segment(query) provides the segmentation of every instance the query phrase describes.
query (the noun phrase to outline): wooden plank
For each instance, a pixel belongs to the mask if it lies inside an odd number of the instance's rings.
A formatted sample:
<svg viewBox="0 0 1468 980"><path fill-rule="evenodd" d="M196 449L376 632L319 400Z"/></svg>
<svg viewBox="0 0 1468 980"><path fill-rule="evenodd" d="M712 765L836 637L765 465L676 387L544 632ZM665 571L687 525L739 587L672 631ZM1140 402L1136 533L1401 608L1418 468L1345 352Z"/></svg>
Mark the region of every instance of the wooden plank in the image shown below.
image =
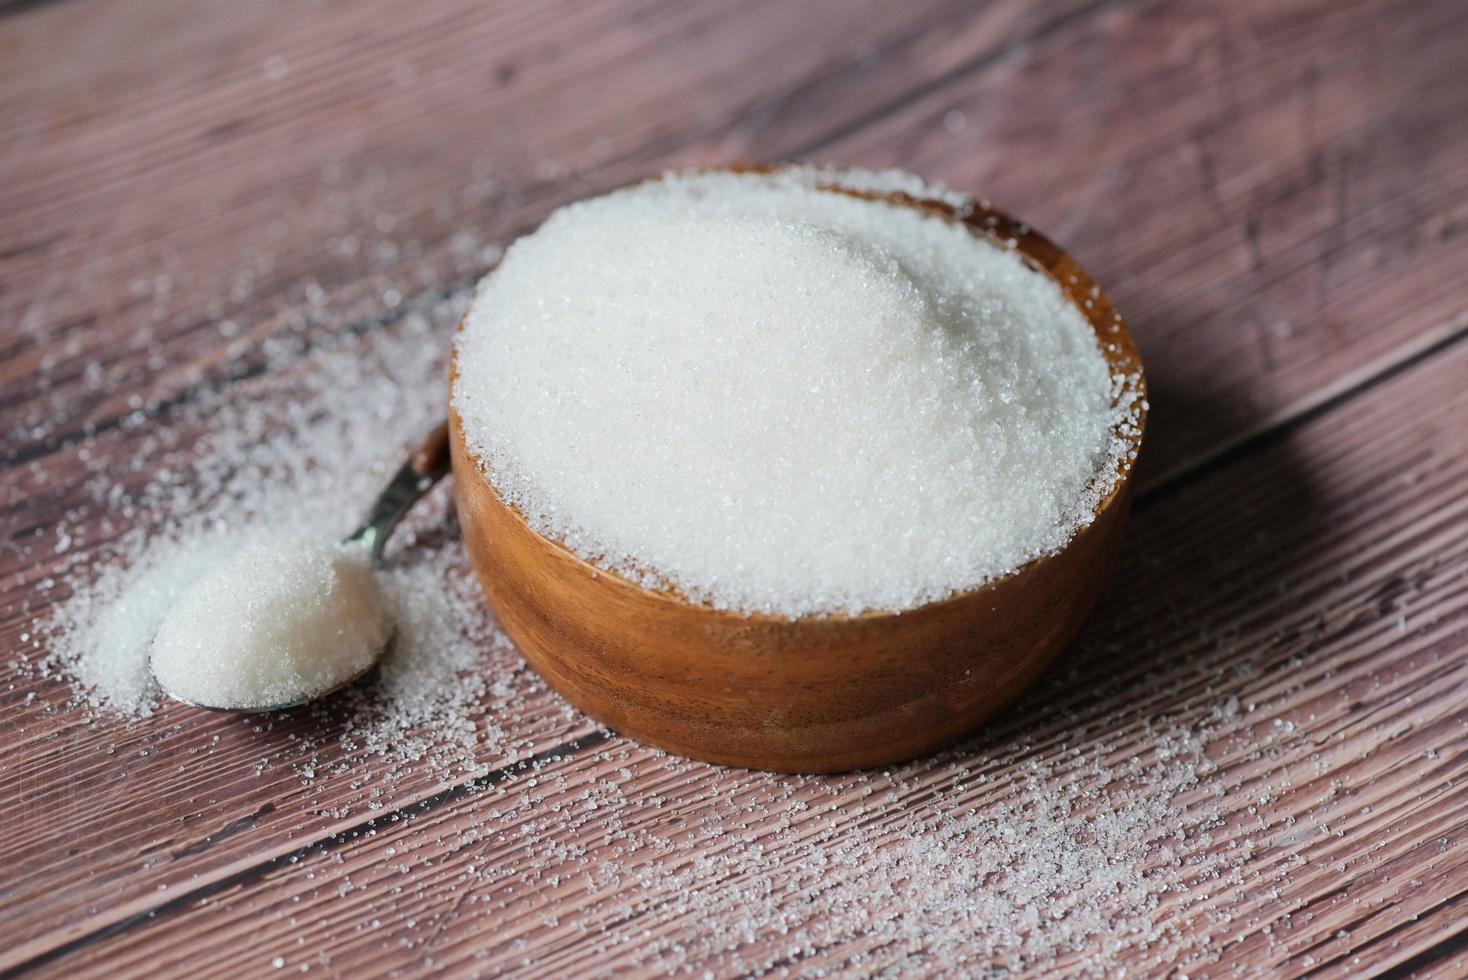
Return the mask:
<svg viewBox="0 0 1468 980"><path fill-rule="evenodd" d="M1185 466L1239 435L1274 423L1343 374L1377 363L1420 336L1462 327L1450 274L1464 258L1463 166L1464 97L1433 48L1450 46L1462 30L1461 4L1413 5L1413 16L1381 15L1396 26L1375 46L1351 43L1371 19L1349 5L1281 9L1233 4L1226 13L1168 7L1134 17L1112 10L1104 31L1060 30L1047 44L956 77L885 121L826 148L829 155L880 165L903 163L965 187L976 187L1068 238L1129 311L1149 361L1175 356L1187 369L1157 373L1159 412L1148 457L1158 473ZM218 259L237 277L245 255L289 255L288 273L258 273L253 289L276 300L311 283L364 279L374 266L359 262L334 272L316 266L355 237L341 229L368 227L382 210L412 232L355 243L359 253L405 242L413 278L473 277L479 254L438 255L434 250L494 209L496 237L530 222L552 201L646 171L642 161L569 182L525 207L506 209L498 198L420 233L424 214L401 218L375 193L326 219L322 187L298 210L311 219L276 228L274 236ZM751 124L711 138L720 156L762 157L788 150L797 121L808 128L833 97L824 78L797 97L770 99ZM134 321L138 346L189 356L190 347L217 351L217 338L191 307L218 305L221 289L203 290L187 301L170 275L168 305L189 336L162 338ZM85 341L106 333L73 330L75 375L91 360L137 376L145 403L177 396L191 372L149 373L141 356L98 358ZM466 160L456 157L440 185L418 168L384 162L379 170L438 204L462 188ZM40 400L27 387L43 354L39 342L26 355L7 359L6 389L36 417ZM45 407L78 422L117 417L123 405L96 406L52 392ZM66 322L67 312L17 290L13 310L20 321L52 310L48 323ZM139 287L150 296L156 282L147 276L119 278L89 292L116 301ZM1076 180L1071 156L1041 151L1037 138L1091 150L1086 180ZM244 224L219 234L236 242L272 223L229 209ZM933 70L939 78L965 65L950 43L938 50ZM1206 76L1188 99L1173 96L1189 80L1196 48ZM262 300L233 313L248 323L273 305ZM1260 289L1269 291L1269 323L1261 324ZM1034 125L1035 118L1064 120L1064 132ZM1257 40L1234 51L1228 39L1242 32ZM1174 52L1163 64L1141 56L1152 49ZM93 159L97 147L79 145L65 152ZM110 264L125 252L98 241ZM104 314L94 310L70 315L84 324ZM1317 260L1327 230L1331 261ZM943 123L952 115L964 127L951 134ZM199 187L192 187L187 208L198 208ZM279 209L263 190L249 195ZM300 142L302 133L291 129L281 141ZM1341 199L1365 204L1340 211ZM1281 140L1294 129L1300 146Z"/></svg>
<svg viewBox="0 0 1468 980"><path fill-rule="evenodd" d="M859 85L865 98L819 103L801 138L859 121L869 104L894 98L959 58L1002 48L1048 23L1025 3L1007 2L979 12L953 0L839 8L852 27L832 35L830 8L764 3L722 8L673 3L494 7L452 0L403 8L389 0L310 6L261 18L262 5L162 3L146 18L91 0L79 0L0 23L21 75L37 78L0 107L0 131L13 133L0 158L0 276L10 285L0 297L0 321L22 328L6 339L0 428L35 419L7 441L8 455L30 456L37 421L67 419L42 445L116 417L122 409L79 384L38 391L38 365L51 362L53 381L79 379L92 361L148 403L176 396L192 366L219 358L218 320L254 325L315 295L352 285L411 296L429 287L470 282L487 267L480 245L504 240L565 200L704 158L736 129L761 127L770 102ZM160 22L182 37L153 69ZM86 74L56 50L96 52ZM1085 8L1081 0L1063 0L1054 10Z"/></svg>
<svg viewBox="0 0 1468 980"><path fill-rule="evenodd" d="M1454 55L1468 31L1468 8L1455 2L1259 3L1141 5L1108 12L1093 29L1062 34L977 76L960 78L830 146L822 154L875 166L901 166L983 194L1063 241L1106 287L1131 325L1150 371L1154 410L1147 454L1153 478L1190 465L1239 437L1287 418L1340 378L1390 360L1414 338L1436 337L1468 326L1457 271L1468 259L1468 92L1455 76Z"/></svg>
<svg viewBox="0 0 1468 980"><path fill-rule="evenodd" d="M454 234L472 226L475 243L501 238L557 201L676 161L784 154L845 132L872 105L892 108L881 126L846 134L830 153L865 164L899 163L990 194L1073 242L1130 313L1160 391L1152 463L1166 470L1288 415L1353 371L1376 370L1413 344L1457 329L1453 272L1463 249L1454 222L1462 195L1462 94L1433 67L1448 59L1402 57L1418 44L1430 53L1462 35L1452 6L1417 6L1408 18L1384 8L1240 5L1220 13L1182 6L1131 15L1107 7L1105 25L1019 14L1011 4L953 31L893 32L890 46L809 72L791 95L782 47L752 72L745 60L672 107L691 149L637 112L626 156L564 179L553 176L605 123L578 109L577 67L541 77L523 104L496 103L514 125L426 151L424 134L446 131L445 118L422 110L444 98L464 133L482 116L445 94L458 76L448 70L432 98L366 97L382 80L327 43L347 14L274 39L260 31L237 58L238 79L222 95L193 94L189 120L238 108L260 118L207 139L169 133L179 92L145 71L147 48L100 86L81 71L57 84L107 101L103 117L142 104L140 130L87 130L85 113L57 136L70 142L28 177L49 182L109 229L101 245L73 237L4 267L3 322L30 323L1 363L5 426L58 407L80 424L118 418L130 393L150 399L189 397L200 370L251 364L252 350L221 358L211 310L242 269L254 274L246 297L223 312L262 323L250 341L289 335L303 282L315 277L342 307L401 283L403 291L475 274L483 260L454 246ZM27 855L71 862L69 873L5 904L35 913L25 921L63 924L23 954L168 901L154 890L218 883L357 819L331 816L365 798L294 787L280 760L253 778L258 733L225 730L206 778L183 790L157 775L158 753L208 749L214 728L142 733L117 751L155 751L122 770L95 750L104 743L31 706L21 712L25 740L6 769L31 789L30 809L85 850L110 837L115 877L26 837ZM62 453L41 469L6 475L10 527L42 525L81 499L51 493L76 462ZM1312 173L1369 146L1347 184L1374 204L1349 214L1327 278L1316 250L1335 198L1313 192ZM1290 130L1286 92L1306 54L1329 122L1313 151L1281 155L1278 132ZM1283 361L1253 355L1232 325L1255 314L1260 290L1278 292L1301 319ZM222 214L195 220L214 185L177 166L153 180L156 140L244 185ZM530 752L594 728L564 718L535 723L555 702L532 698L510 713ZM1200 127L1227 216L1198 215L1203 163L1193 175L1171 139ZM504 152L527 187L493 188L454 211L474 160ZM30 624L24 602L51 567L30 560L6 581L4 627L7 644ZM1222 74L1226 50L1243 103L1220 109L1222 85L1188 90L1190 44L1205 52L1204 69ZM281 49L298 83L310 63L308 93L270 103L263 63ZM117 399L94 403L79 382L90 359L137 381ZM150 812L117 815L141 798L190 818L164 860ZM58 401L32 388L39 359L61 351L77 383ZM1250 266L1244 213L1257 219L1256 237L1274 236L1266 268ZM281 147L329 146L348 161L323 178L315 160ZM649 48L610 48L597 68L616 76ZM1005 47L1019 28L1061 21L1034 49ZM1086 180L1056 146L1100 146ZM551 116L543 157L514 141ZM218 46L176 72L212 70L230 44L222 31ZM147 204L127 204L125 190L89 187L116 170ZM468 55L434 36L422 43L462 71ZM79 30L68 11L79 1L42 10L57 32ZM1386 20L1398 25L1381 47L1349 42ZM774 21L756 19L733 29L753 47ZM74 770L75 795L58 794L46 770ZM1395 147L1391 125L1408 109L1412 146ZM113 796L115 811L95 811L82 802L88 789ZM83 448L127 455L135 434ZM386 262L362 259L380 244L398 245L405 254ZM405 787L395 802L409 803L439 783ZM1138 53L1176 46L1181 53L1161 64ZM769 76L768 98L751 92L746 75ZM321 255L355 235L357 256ZM965 114L965 128L942 126L950 104ZM52 270L72 260L84 274L65 282ZM398 222L388 234L370 227L384 210ZM159 264L171 269L166 294L155 296ZM308 338L337 330L337 319L309 326ZM1422 176L1407 187L1399 178L1409 160ZM1325 296L1325 317L1308 300L1312 284ZM689 79L671 70L663 81L671 93ZM998 122L980 129L977 107L997 113ZM1394 71L1407 81L1392 88L1374 81ZM155 772L137 791L126 782L136 772ZM366 120L391 119L381 140ZM124 893L90 915L96 896ZM360 17L370 40L389 34ZM685 53L684 72L699 70L700 56ZM722 122L702 114L724 105ZM671 42L699 49L692 35ZM909 106L905 92L929 92Z"/></svg>
<svg viewBox="0 0 1468 980"><path fill-rule="evenodd" d="M489 789L321 847L49 965L58 974L201 967L224 976L263 969L274 961L349 975L365 968L563 975L675 967L725 974L790 962L796 972L899 964L938 966L921 952L955 926L914 899L898 910L858 900L887 881L869 870L912 840L936 833L934 813L1025 812L1047 793L1089 799L1085 774L1135 756L1151 776L1159 732L1198 732L1213 768L1184 790L1177 823L1155 830L1177 853L1149 859L1197 869L1184 892L1159 895L1153 931L1106 957L1097 944L1044 961L1061 972L1108 964L1133 972L1358 974L1398 965L1455 933L1468 874L1468 736L1468 505L1458 491L1468 478L1461 428L1468 420L1468 344L1461 344L1202 480L1190 492L1157 497L1139 512L1126 564L1087 637L1039 693L959 751L889 771L836 777L773 777L672 760L621 739ZM1147 798L1146 791L1094 798L1096 821ZM1002 923L975 921L965 947L979 948ZM916 920L910 933L886 929L889 913ZM1076 817L1067 824L1078 836L1094 825Z"/></svg>

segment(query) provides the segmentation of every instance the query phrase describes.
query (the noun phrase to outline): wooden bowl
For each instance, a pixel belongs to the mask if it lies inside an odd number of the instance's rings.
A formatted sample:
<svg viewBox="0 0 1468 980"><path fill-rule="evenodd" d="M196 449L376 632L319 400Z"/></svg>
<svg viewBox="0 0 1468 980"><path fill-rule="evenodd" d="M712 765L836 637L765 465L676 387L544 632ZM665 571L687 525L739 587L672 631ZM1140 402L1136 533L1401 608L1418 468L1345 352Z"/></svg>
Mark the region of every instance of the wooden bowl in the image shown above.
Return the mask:
<svg viewBox="0 0 1468 980"><path fill-rule="evenodd" d="M1078 631L1107 579L1129 509L1132 467L1145 419L1141 363L1131 339L1109 300L1075 261L1041 235L983 204L960 216L948 204L901 195L858 194L961 221L977 234L1010 246L1060 286L1090 322L1123 397L1138 399L1136 424L1117 433L1131 444L1114 488L1098 506L1095 519L1062 549L982 586L912 610L796 619L720 611L670 591L651 590L591 564L530 528L521 514L498 497L480 461L467 450L460 417L449 411L457 508L467 549L499 623L550 685L583 711L621 733L671 752L721 764L786 772L842 771L901 761L956 741L1010 703L1040 675Z"/></svg>

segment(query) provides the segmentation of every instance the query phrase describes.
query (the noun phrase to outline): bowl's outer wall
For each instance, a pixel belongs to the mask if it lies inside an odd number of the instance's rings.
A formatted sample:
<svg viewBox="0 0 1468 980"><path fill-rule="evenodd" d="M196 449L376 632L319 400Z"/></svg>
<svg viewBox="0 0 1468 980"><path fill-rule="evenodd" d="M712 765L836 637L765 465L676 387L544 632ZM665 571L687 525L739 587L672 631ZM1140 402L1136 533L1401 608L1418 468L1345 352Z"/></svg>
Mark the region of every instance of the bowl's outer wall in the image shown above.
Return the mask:
<svg viewBox="0 0 1468 980"><path fill-rule="evenodd" d="M1110 575L1129 509L1135 452L1122 462L1118 481L1092 521L1063 548L983 587L903 613L795 619L724 612L643 587L595 567L530 528L518 512L503 502L465 441L460 418L449 408L456 502L466 547L499 623L536 670L571 703L615 730L671 752L722 764L789 772L843 771L901 761L952 743L1011 702L1040 675L1079 631ZM1139 451L1146 412L1141 360L1110 300L1070 256L1032 228L982 204L959 216L948 205L897 195L886 199L963 222L981 236L1009 246L1055 281L1090 322L1123 398L1136 398L1136 425L1118 433Z"/></svg>

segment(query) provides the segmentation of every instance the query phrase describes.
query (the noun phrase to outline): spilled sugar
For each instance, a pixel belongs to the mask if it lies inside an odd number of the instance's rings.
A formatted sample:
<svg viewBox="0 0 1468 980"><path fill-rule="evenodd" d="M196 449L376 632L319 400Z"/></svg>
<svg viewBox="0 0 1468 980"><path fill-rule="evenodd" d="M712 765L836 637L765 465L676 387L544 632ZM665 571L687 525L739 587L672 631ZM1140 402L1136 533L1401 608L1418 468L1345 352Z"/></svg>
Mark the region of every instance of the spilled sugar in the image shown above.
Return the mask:
<svg viewBox="0 0 1468 980"><path fill-rule="evenodd" d="M817 976L832 973L995 975L1024 970L1101 975L1124 963L1141 974L1216 958L1206 917L1177 932L1163 911L1200 882L1233 881L1247 853L1216 845L1217 796L1232 790L1209 757L1241 729L1237 702L1198 715L1198 677L1169 650L1148 654L1158 673L1127 683L1106 666L1111 656L1079 657L1025 705L967 747L885 771L826 777L787 777L729 771L665 756L617 738L572 758L505 766L546 746L525 739L539 682L499 648L439 489L398 530L382 580L400 635L373 679L310 714L322 733L302 752L269 752L256 769L291 766L322 814L358 822L357 786L383 814L276 871L255 890L199 898L202 907L240 902L273 926L224 956L264 953L245 967L330 968L332 954L365 945L382 963L429 970L451 952L454 965L496 973L534 965L567 976L613 971ZM103 727L122 713L152 756L130 761L135 772L182 762L177 777L213 793L224 776L174 745L206 720L173 707L159 719L141 653L173 597L256 533L338 540L413 443L442 413L443 354L466 297L439 303L408 300L396 318L362 338L306 354L288 343L269 353L262 375L127 424L122 458L108 459L101 440L85 487L92 509L69 513L40 549L78 558L44 588L64 598L54 617L26 634L35 673L66 676ZM467 798L430 808L391 800L396 772L416 768L454 780ZM249 765L249 729L240 725L225 760ZM224 824L240 811L211 799L204 811ZM1171 722L1156 709L1179 702L1193 707ZM286 788L281 808L309 806ZM455 948L439 939L468 932L472 940ZM1230 657L1220 669L1232 679L1243 666ZM495 778L464 783L492 766Z"/></svg>
<svg viewBox="0 0 1468 980"><path fill-rule="evenodd" d="M1239 789L1239 773L1225 774L1209 755L1237 753L1241 713L1236 701L1194 713L1191 723L1153 721L1118 706L1122 687L1090 676L1052 685L1043 704L1061 718L1036 711L965 747L896 768L838 776L796 777L715 769L615 740L600 751L524 768L478 794L472 807L445 812L403 812L333 842L337 857L310 862L307 899L350 896L361 917L395 938L397 961L427 968L535 970L554 975L681 974L808 976L857 974L997 976L1044 969L1061 975L1153 974L1208 965L1222 952L1212 937L1230 921L1226 907L1179 925L1166 907L1187 896L1240 888L1250 845L1223 831L1217 797ZM1265 879L1277 881L1297 865L1285 860ZM1184 677L1150 678L1172 687Z"/></svg>
<svg viewBox="0 0 1468 980"><path fill-rule="evenodd" d="M770 175L716 173L675 175L565 207L508 250L502 265L483 282L458 340L454 404L496 487L538 527L604 565L726 608L789 615L907 609L982 583L1063 546L1092 516L1131 447L1116 434L1135 406L1120 401L1091 327L1055 284L1013 253L976 237L962 226L915 210L820 189L814 182L834 180L864 189L922 186L885 176L802 169Z"/></svg>
<svg viewBox="0 0 1468 980"><path fill-rule="evenodd" d="M165 464L138 493L124 493L114 480L97 482L98 507L136 523L62 581L72 592L35 631L35 643L46 651L33 667L73 677L80 701L107 713L146 717L155 710L160 695L148 669L149 646L176 601L263 539L329 546L350 532L405 453L439 418L448 332L463 310L463 299L450 299L413 311L360 344L327 345L303 359L292 352L281 355L278 368L253 383L234 385L176 409L164 427L147 430ZM369 680L315 710L344 750L359 757L382 756L399 768L426 760L445 772L473 771L481 753L496 753L509 739L480 708L497 680L483 676L487 655L506 646L490 623L452 526L447 493L440 487L398 529L377 579L396 630L388 651ZM302 770L321 771L324 764L311 754L298 761ZM177 460L161 446L177 446Z"/></svg>

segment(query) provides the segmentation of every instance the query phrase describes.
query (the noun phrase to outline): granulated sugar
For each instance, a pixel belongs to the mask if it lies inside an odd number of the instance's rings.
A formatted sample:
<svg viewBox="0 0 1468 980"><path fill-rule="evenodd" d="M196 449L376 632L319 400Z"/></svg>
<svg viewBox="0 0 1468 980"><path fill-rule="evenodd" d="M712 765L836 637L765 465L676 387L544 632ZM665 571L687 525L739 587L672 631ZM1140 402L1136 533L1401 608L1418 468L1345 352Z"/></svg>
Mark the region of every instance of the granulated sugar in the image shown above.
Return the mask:
<svg viewBox="0 0 1468 980"><path fill-rule="evenodd" d="M366 671L378 657L392 632L391 619L376 582L365 547L251 537L235 553L203 573L167 610L153 640L150 657L154 676L165 692L192 703L214 707L253 708L288 705L327 693Z"/></svg>
<svg viewBox="0 0 1468 980"><path fill-rule="evenodd" d="M105 714L145 716L155 711L159 695L148 669L149 646L171 609L196 584L223 570L245 550L272 541L328 549L353 528L404 456L441 416L448 333L463 311L463 300L451 300L403 317L360 343L327 346L303 360L283 352L280 366L255 382L234 385L176 409L166 425L149 428L156 473L139 493L127 493L111 478L96 484L99 510L137 523L56 584L72 591L36 629L34 643L47 653L33 668L60 671L76 681L78 697ZM445 771L472 771L510 740L484 712L485 701L504 681L485 676L487 662L506 642L492 627L453 526L446 487L427 496L398 530L377 578L395 633L381 662L368 680L316 709L348 753L384 756L395 766L424 761ZM241 624L182 623L182 633L207 628L227 633ZM310 754L299 763L304 771L321 772Z"/></svg>
<svg viewBox="0 0 1468 980"><path fill-rule="evenodd" d="M1050 963L1081 950L1088 956L1070 972L1102 973L1117 950L1156 942L1167 934L1154 918L1161 898L1200 874L1218 874L1233 865L1227 856L1195 853L1201 838L1198 812L1184 820L1184 800L1212 768L1194 731L1147 726L1148 744L1129 766L1107 763L1104 742L1049 760L1020 741L990 745L989 757L955 755L878 774L762 785L758 777L710 802L690 838L669 834L636 800L611 789L591 820L624 842L589 874L597 903L573 913L586 929L637 909L644 931L632 941L608 937L605 951L639 967L671 972L689 961L720 962L733 973L763 973L791 960L817 960L790 971L802 976L858 966L906 974L939 969L992 975ZM834 948L857 960L819 960ZM985 773L1002 763L1009 771L998 781ZM698 921L720 922L724 931L700 929ZM1176 859L1191 852L1196 863L1188 868ZM562 859L546 863L574 875Z"/></svg>
<svg viewBox="0 0 1468 980"><path fill-rule="evenodd" d="M839 173L798 170L775 175L679 174L563 208L514 246L480 288L458 343L455 406L496 487L538 527L609 567L726 608L794 615L909 608L981 583L1061 546L1088 520L1117 471L1115 428L1129 406L1113 406L1111 378L1090 326L1053 283L1008 252L939 217L814 187ZM890 176L851 175L859 188L893 186Z"/></svg>
<svg viewBox="0 0 1468 980"><path fill-rule="evenodd" d="M150 565L140 554L136 562L105 565L97 581L85 584L56 615L53 625L60 659L86 688L94 704L105 706L121 714L149 714L157 691L147 663L152 641L167 612L190 585L228 557L229 551L201 541L178 547L162 561Z"/></svg>
<svg viewBox="0 0 1468 980"><path fill-rule="evenodd" d="M311 900L350 893L361 915L394 939L393 954L415 967L500 972L522 969L553 975L767 975L1000 976L1034 969L1065 975L1112 975L1120 965L1144 976L1208 963L1220 954L1210 931L1228 924L1228 906L1176 927L1176 897L1245 888L1237 870L1250 855L1246 830L1223 830L1219 797L1237 791L1243 773L1223 770L1211 753L1234 766L1253 741L1237 739L1244 722L1237 699L1190 705L1188 721L1159 719L1134 687L1091 660L1083 676L1053 678L1041 696L965 747L881 771L802 777L719 769L614 739L597 750L515 771L477 794L472 806L447 808L379 824L312 866ZM1166 663L1140 685L1168 702L1197 686L1187 666ZM1295 866L1287 860L1253 883L1260 896ZM318 934L332 936L336 917L322 912Z"/></svg>

